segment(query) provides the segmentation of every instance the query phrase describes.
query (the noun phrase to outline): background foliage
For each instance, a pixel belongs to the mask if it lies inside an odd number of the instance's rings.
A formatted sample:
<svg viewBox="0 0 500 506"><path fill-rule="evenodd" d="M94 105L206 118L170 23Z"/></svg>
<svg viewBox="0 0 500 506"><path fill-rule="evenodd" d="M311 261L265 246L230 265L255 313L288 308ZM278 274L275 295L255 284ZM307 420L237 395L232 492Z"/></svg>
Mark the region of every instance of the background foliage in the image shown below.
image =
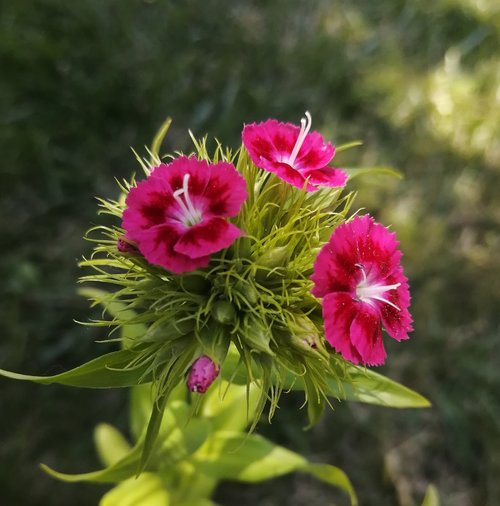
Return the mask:
<svg viewBox="0 0 500 506"><path fill-rule="evenodd" d="M422 392L435 403L429 412L401 412L351 404L340 405L313 430L304 434L305 415L296 413L301 400L289 395L271 426L260 430L288 448L305 452L309 458L341 466L350 475L363 505L409 506L422 500L427 482L437 484L444 506L495 505L500 502L500 381L498 336L500 325L500 205L498 200L500 177L500 8L496 0L382 0L375 2L337 0L203 1L84 0L70 3L59 0L0 1L0 166L1 320L0 366L31 373L56 373L96 355L95 332L73 323L91 316L85 301L76 296L77 259L90 248L80 237L97 216L94 196L115 196L114 178L127 177L138 168L128 147L143 148L167 114L176 119L166 141L166 149L189 148L188 127L198 136L208 132L236 147L242 123L274 117L297 122L307 108L313 115L314 126L338 144L360 138L366 145L338 160L340 164L395 166L406 174L403 183L380 177L361 181L359 203L398 232L405 254L405 264L413 286L414 339L402 345L391 343L384 373ZM82 392L55 386L44 387L1 380L0 496L4 505L93 505L104 489L59 483L42 474L35 465L39 460L67 471L84 471L96 465L90 438L94 424L105 420L126 429L125 396L120 392ZM335 500L336 493L303 477L285 478L257 487L227 485L217 492L220 504L262 504L321 505Z"/></svg>

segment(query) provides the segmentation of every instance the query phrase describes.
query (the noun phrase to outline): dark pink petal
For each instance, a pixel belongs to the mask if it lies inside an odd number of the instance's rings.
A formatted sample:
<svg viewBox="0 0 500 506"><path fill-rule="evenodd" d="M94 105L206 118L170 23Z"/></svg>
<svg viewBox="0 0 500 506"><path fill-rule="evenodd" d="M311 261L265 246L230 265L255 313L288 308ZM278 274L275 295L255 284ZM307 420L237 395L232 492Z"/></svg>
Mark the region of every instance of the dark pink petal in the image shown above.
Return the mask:
<svg viewBox="0 0 500 506"><path fill-rule="evenodd" d="M282 179L292 185L300 189L306 189L306 191L314 191L318 189L308 183L306 186L306 181L304 177L299 172L295 170L285 163L278 163L274 164L276 168L276 174Z"/></svg>
<svg viewBox="0 0 500 506"><path fill-rule="evenodd" d="M220 217L214 217L210 219L187 229L179 238L174 247L176 252L193 259L214 253L231 245L235 239L241 236L242 232L239 228Z"/></svg>
<svg viewBox="0 0 500 506"><path fill-rule="evenodd" d="M351 325L357 314L358 310L357 304L348 293L341 292L327 294L323 301L323 315L325 330L325 337L335 350L341 354L345 359L350 361L355 364L362 362L362 357L351 341Z"/></svg>
<svg viewBox="0 0 500 506"><path fill-rule="evenodd" d="M296 160L294 164L294 168L301 171L307 170L307 171L325 168L335 155L335 147L329 142L325 144L323 137L317 132L311 132L306 137L300 149Z"/></svg>
<svg viewBox="0 0 500 506"><path fill-rule="evenodd" d="M164 223L167 213L173 202L172 191L170 185L166 180L158 178L149 178L138 183L136 187L131 189L128 194L126 200L127 208L124 212L123 217L123 228L133 236L135 231L149 228Z"/></svg>
<svg viewBox="0 0 500 506"><path fill-rule="evenodd" d="M199 160L195 157L180 156L167 164L162 164L154 169L151 174L150 178L159 178L167 181L173 192L183 187L183 181L185 174L189 174L189 191L190 195L200 195L204 192L205 188L208 183L210 171L208 162L203 160Z"/></svg>
<svg viewBox="0 0 500 506"><path fill-rule="evenodd" d="M408 332L413 331L412 322L412 318L408 310L410 302L410 295L408 283L406 278L402 273L402 268L396 275L387 279L389 284L400 282L401 284L397 289L385 293L385 298L400 309L399 311L395 308L388 304L378 303L383 325L389 336L399 341L409 339Z"/></svg>
<svg viewBox="0 0 500 506"><path fill-rule="evenodd" d="M332 235L328 243L320 250L313 267L313 273L311 278L314 283L312 291L313 295L320 298L331 292L348 292L354 295L357 282L359 275L359 269L356 265L358 258L354 249L346 246L346 238L344 232L343 226L339 226Z"/></svg>
<svg viewBox="0 0 500 506"><path fill-rule="evenodd" d="M383 280L395 270L399 266L402 254L398 249L399 243L396 239L395 233L391 232L384 226L375 222L368 214L364 216L354 218L348 225L353 238L353 244L357 251L359 262L364 265L368 275L370 273L373 280Z"/></svg>
<svg viewBox="0 0 500 506"><path fill-rule="evenodd" d="M175 251L174 247L180 237L182 230L180 227L176 227L170 224L156 226L156 227L143 231L137 239L139 249L144 256L151 264L158 265L174 273L182 273L191 271L199 268L203 268L208 266L210 259L209 255L199 257L194 259Z"/></svg>
<svg viewBox="0 0 500 506"><path fill-rule="evenodd" d="M324 168L310 171L306 173L303 173L304 177L307 177L310 184L315 186L338 187L342 187L346 185L347 179L347 174L343 170L329 167Z"/></svg>
<svg viewBox="0 0 500 506"><path fill-rule="evenodd" d="M210 166L210 175L208 183L203 193L203 198L206 202L204 210L207 217L216 216L232 217L237 215L248 195L246 188L246 181L239 173L232 164L224 162L220 162Z"/></svg>
<svg viewBox="0 0 500 506"><path fill-rule="evenodd" d="M376 309L365 303L359 302L355 304L358 306L356 315L352 322L350 329L350 335L351 341L361 358L361 362L366 365L381 365L385 362L386 354L382 339L381 322L380 317Z"/></svg>
<svg viewBox="0 0 500 506"><path fill-rule="evenodd" d="M244 125L242 136L243 143L248 151L253 162L257 167L262 167L261 161L266 160L270 162L280 162L288 160L300 132L300 128L291 124L278 122L277 120L272 119L261 123L255 123L248 125Z"/></svg>

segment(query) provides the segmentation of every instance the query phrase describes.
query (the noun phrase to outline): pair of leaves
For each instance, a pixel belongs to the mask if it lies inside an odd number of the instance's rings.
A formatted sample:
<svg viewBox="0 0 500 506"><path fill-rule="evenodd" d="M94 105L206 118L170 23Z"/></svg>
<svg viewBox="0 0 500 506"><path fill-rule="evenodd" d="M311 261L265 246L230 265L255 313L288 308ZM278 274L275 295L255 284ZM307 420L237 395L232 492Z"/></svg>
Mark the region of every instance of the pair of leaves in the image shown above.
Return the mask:
<svg viewBox="0 0 500 506"><path fill-rule="evenodd" d="M353 488L346 474L338 468L327 464L316 464L308 462L304 457L255 434L246 434L230 431L220 431L213 434L193 457L194 466L202 472L218 480L227 479L241 481L249 483L257 483L297 471L307 473L328 484L342 489L349 496L352 506L357 505L357 499Z"/></svg>

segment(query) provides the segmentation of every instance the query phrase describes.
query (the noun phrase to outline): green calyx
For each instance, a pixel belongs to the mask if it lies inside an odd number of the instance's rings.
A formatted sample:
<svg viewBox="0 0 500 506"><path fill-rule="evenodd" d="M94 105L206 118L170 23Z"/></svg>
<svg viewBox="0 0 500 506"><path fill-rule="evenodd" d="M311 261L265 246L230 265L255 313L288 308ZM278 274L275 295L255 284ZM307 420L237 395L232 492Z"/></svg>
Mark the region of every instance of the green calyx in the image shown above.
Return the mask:
<svg viewBox="0 0 500 506"><path fill-rule="evenodd" d="M343 195L340 189L323 189L309 193L291 186L275 176L256 167L242 146L235 154L218 144L213 155L209 157L205 140L195 141L196 157L212 162L223 161L232 162L247 182L248 197L234 222L245 233L228 248L213 255L208 268L178 276L148 263L138 251L118 252L117 242L125 233L120 227L126 194L135 182L119 184L123 194L116 201L100 200L101 212L115 217L119 222L114 226L97 226L89 232L88 239L96 243L93 256L79 265L92 268L94 272L81 278L82 282L101 283L111 286L116 291L93 298L110 309L114 303L125 308L111 319L104 318L91 324L121 328L123 347L135 351L137 356L129 366L145 368L143 378L151 378L156 386L157 398L162 399L181 381L194 358L205 353L219 364L229 380L244 377L247 383L256 383L262 391L255 417L255 424L267 401L271 401L270 416L274 411L283 388L289 387L290 377L304 384L311 422L316 420L324 406L328 388L325 378L326 373L340 381L345 380L345 368L331 366L342 359L332 360L325 346L320 302L311 295L310 275L317 253L337 225L343 222L354 197L353 192ZM154 152L149 160L140 160L146 174L161 161ZM229 349L238 355L229 372L224 365ZM126 330L139 324L144 330L140 335Z"/></svg>

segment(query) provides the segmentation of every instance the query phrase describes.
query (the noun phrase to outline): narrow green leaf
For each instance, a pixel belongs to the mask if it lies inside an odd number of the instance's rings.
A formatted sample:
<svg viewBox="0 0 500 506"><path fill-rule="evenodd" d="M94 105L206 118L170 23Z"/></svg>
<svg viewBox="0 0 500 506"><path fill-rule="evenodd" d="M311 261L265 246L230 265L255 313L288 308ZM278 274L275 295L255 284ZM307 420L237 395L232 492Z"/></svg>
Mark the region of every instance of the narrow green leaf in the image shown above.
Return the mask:
<svg viewBox="0 0 500 506"><path fill-rule="evenodd" d="M134 476L136 473L142 450L142 441L135 445L127 455L112 465L100 470L84 473L74 474L62 473L54 470L42 463L41 468L48 474L60 480L68 482L75 482L86 481L100 483L118 483Z"/></svg>
<svg viewBox="0 0 500 506"><path fill-rule="evenodd" d="M130 429L133 437L136 441L144 431L147 425L152 409L154 400L153 397L152 384L133 386L130 390Z"/></svg>
<svg viewBox="0 0 500 506"><path fill-rule="evenodd" d="M352 383L343 383L340 389L336 380L332 378L328 380L331 395L343 399L396 408L424 408L432 406L429 400L424 397L420 394L399 383L371 370L356 366L349 366L348 373Z"/></svg>
<svg viewBox="0 0 500 506"><path fill-rule="evenodd" d="M104 307L105 311L111 315L115 319L123 322L132 321L137 317L135 311L128 309L126 304L114 300L108 301L105 299L111 295L108 292L93 288L82 288L78 290L79 295L99 302ZM144 336L147 331L147 326L140 323L130 323L122 326L120 335L125 346Z"/></svg>
<svg viewBox="0 0 500 506"><path fill-rule="evenodd" d="M155 136L152 143L151 148L151 152L154 156L159 158L159 153L161 145L165 137L172 122L172 120L169 116L163 123L158 131Z"/></svg>
<svg viewBox="0 0 500 506"><path fill-rule="evenodd" d="M41 384L51 384L55 383L68 386L87 388L102 388L125 387L136 385L143 375L147 365L135 368L126 368L137 355L137 353L127 350L121 350L103 355L71 370L52 376L40 376L26 375L5 370L0 369L0 375L8 378L25 381L30 381Z"/></svg>
<svg viewBox="0 0 500 506"><path fill-rule="evenodd" d="M440 504L438 492L435 486L433 485L429 485L426 492L422 506L440 506Z"/></svg>
<svg viewBox="0 0 500 506"><path fill-rule="evenodd" d="M168 390L158 398L157 398L154 404L148 424L144 444L142 450L138 468L137 471L137 475L141 474L144 470L153 452L154 446L160 430L161 424L168 398L169 392Z"/></svg>
<svg viewBox="0 0 500 506"><path fill-rule="evenodd" d="M351 142L343 144L339 146L336 146L335 152L337 154L343 151L345 151L349 149L363 145L363 141L357 140Z"/></svg>
<svg viewBox="0 0 500 506"><path fill-rule="evenodd" d="M160 430L162 419L169 396L175 388L184 377L185 371L191 362L195 348L191 345L187 343L177 351L178 356L173 358L171 362L171 366L167 368L169 372L165 380L165 385L163 390L154 403L150 419L149 420L139 467L137 471L139 475L145 468L153 452L154 446Z"/></svg>
<svg viewBox="0 0 500 506"><path fill-rule="evenodd" d="M342 168L348 175L350 181L360 176L371 175L380 175L394 177L402 180L403 176L401 172L391 167L381 166L376 166L372 167L362 167Z"/></svg>
<svg viewBox="0 0 500 506"><path fill-rule="evenodd" d="M328 386L327 394L338 399L354 401L394 408L424 408L432 406L429 400L420 394L399 383L369 369L362 367L352 365L348 365L346 370L349 381L342 381L332 376L326 376L325 379ZM290 388L294 390L304 390L304 383L302 378L296 378L291 374L286 379L284 389Z"/></svg>
<svg viewBox="0 0 500 506"><path fill-rule="evenodd" d="M170 500L169 494L158 475L151 473L143 473L137 478L131 478L121 483L104 495L98 506L170 506Z"/></svg>
<svg viewBox="0 0 500 506"><path fill-rule="evenodd" d="M309 463L301 470L310 474L316 478L328 484L341 489L348 494L352 506L357 506L358 502L354 489L347 475L339 468L326 464Z"/></svg>
<svg viewBox="0 0 500 506"><path fill-rule="evenodd" d="M116 463L127 455L131 451L131 447L123 435L114 427L108 424L103 423L96 426L94 433L94 440L97 452L102 463L106 466L110 466Z"/></svg>

